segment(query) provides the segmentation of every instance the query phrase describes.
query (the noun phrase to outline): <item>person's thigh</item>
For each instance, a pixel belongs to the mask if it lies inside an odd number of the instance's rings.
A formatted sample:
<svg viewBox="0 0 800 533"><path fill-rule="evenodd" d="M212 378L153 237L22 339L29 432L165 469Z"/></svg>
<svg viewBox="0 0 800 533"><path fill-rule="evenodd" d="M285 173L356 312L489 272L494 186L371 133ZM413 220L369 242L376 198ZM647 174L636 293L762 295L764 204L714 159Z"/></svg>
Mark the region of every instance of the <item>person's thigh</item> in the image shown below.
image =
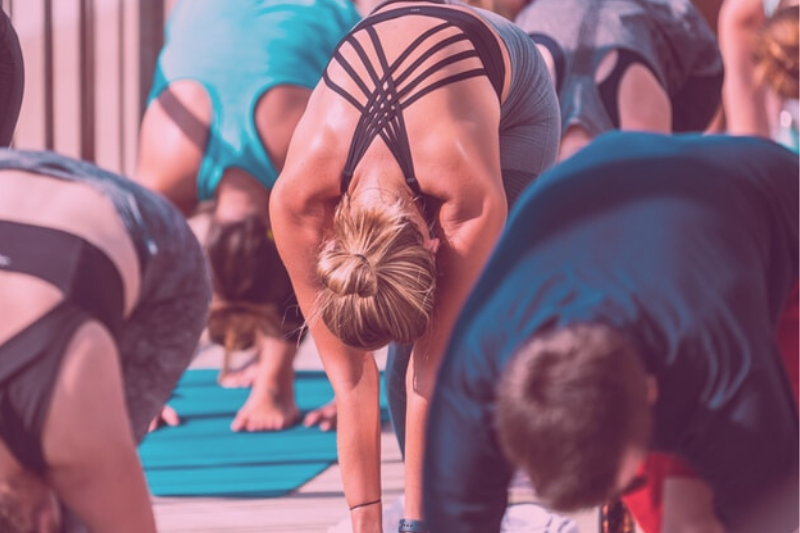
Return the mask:
<svg viewBox="0 0 800 533"><path fill-rule="evenodd" d="M597 75L598 92L612 121L620 130L637 130L667 133L671 131L673 111L670 99L660 80L656 76L652 67L638 54L628 50L620 49L612 51L610 57L614 57L614 64L607 76Z"/></svg>
<svg viewBox="0 0 800 533"><path fill-rule="evenodd" d="M140 184L165 196L188 217L198 205L197 177L206 151L212 114L211 102L204 88L195 82L186 80L172 83L148 106L141 124L137 168L134 178Z"/></svg>

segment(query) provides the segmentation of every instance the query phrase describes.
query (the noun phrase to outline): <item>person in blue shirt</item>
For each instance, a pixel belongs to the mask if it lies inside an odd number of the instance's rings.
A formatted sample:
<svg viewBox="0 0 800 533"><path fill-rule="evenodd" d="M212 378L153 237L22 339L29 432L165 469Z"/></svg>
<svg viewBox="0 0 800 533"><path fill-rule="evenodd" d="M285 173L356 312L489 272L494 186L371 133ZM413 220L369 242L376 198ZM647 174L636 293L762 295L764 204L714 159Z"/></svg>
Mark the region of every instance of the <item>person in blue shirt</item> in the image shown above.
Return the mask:
<svg viewBox="0 0 800 533"><path fill-rule="evenodd" d="M651 450L673 454L687 463L700 477L684 481L686 487L713 508L714 526L729 531L791 532L797 528L798 414L789 379L774 337L780 313L798 277L798 156L774 143L759 138L615 132L602 135L578 154L544 174L520 199L499 242L460 314L438 376L429 418L424 473L424 503L431 531L497 532L506 504L506 488L516 466L526 471L542 501L556 511L597 506L641 483L634 475Z"/></svg>

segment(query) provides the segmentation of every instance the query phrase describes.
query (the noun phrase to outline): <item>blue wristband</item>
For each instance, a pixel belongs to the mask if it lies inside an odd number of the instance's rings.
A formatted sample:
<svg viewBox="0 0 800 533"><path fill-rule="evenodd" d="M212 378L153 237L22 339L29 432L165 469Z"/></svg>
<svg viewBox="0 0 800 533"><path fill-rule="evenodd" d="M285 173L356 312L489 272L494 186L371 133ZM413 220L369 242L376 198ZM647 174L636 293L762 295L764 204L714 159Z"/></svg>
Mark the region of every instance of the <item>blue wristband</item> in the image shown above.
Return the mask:
<svg viewBox="0 0 800 533"><path fill-rule="evenodd" d="M428 533L427 527L424 521L419 520L405 519L400 519L398 533Z"/></svg>

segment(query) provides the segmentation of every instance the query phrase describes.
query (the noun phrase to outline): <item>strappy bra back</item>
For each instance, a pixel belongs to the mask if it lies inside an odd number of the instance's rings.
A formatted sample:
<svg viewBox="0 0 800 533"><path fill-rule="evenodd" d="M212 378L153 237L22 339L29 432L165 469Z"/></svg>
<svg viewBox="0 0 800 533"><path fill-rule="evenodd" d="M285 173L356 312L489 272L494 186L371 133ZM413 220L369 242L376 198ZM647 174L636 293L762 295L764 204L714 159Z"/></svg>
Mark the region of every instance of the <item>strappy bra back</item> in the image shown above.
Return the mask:
<svg viewBox="0 0 800 533"><path fill-rule="evenodd" d="M325 84L359 110L361 114L355 129L341 178L341 191L344 195L348 190L356 167L375 138L380 136L400 166L406 183L416 196L421 196L421 190L415 174L402 111L424 96L444 86L464 80L481 76L487 76L500 100L505 76L505 68L501 49L493 32L476 16L463 11L425 2L425 5L406 6L370 15L355 27L341 42L331 58L342 67L366 99L364 104L329 77L327 69L323 75ZM389 62L374 26L382 22L407 15L420 15L443 20L421 34L393 61ZM448 66L467 61L472 58L479 58L482 67L465 66L461 71L430 82L432 76ZM425 68L421 66L434 55L466 40L472 44L472 49L455 52ZM359 76L352 64L342 55L341 48L345 43L351 46L366 71L366 77ZM361 31L366 33L377 57L375 62L370 61L366 50L356 37ZM427 47L414 61L401 68L411 54L422 47ZM454 27L460 30L457 34L441 33Z"/></svg>

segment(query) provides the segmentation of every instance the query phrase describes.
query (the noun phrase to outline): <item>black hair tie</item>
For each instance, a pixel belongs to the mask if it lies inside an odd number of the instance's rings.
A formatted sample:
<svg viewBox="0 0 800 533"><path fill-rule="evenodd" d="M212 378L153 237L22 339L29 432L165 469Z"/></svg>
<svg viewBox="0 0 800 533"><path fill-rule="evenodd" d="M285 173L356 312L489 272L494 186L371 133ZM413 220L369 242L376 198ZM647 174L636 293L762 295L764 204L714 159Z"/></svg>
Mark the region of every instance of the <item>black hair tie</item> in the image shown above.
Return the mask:
<svg viewBox="0 0 800 533"><path fill-rule="evenodd" d="M377 499L372 501L359 504L350 507L350 511L352 511L359 508L370 506L376 504L381 503L381 499Z"/></svg>

